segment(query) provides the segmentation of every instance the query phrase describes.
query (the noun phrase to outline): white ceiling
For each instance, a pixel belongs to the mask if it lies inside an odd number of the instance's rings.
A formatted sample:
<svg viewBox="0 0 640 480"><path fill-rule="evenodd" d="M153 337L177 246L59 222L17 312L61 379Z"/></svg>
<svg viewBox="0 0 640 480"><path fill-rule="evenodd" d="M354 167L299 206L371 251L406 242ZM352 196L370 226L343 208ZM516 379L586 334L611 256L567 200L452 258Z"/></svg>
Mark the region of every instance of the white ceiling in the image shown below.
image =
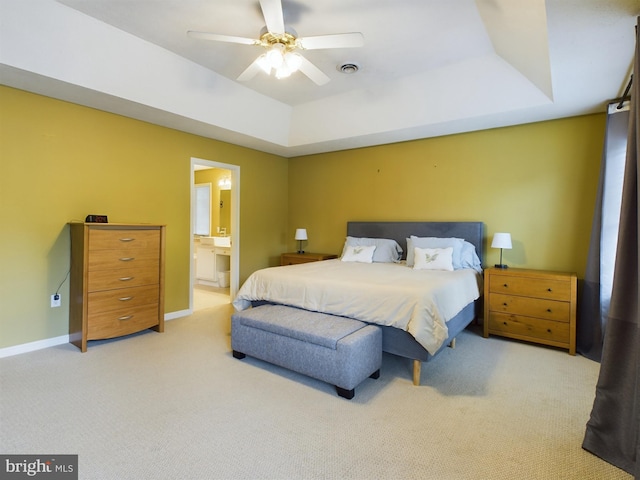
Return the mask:
<svg viewBox="0 0 640 480"><path fill-rule="evenodd" d="M634 47L634 29L640 10L640 0L367 0L283 0L285 23L301 37L361 31L366 43L360 48L303 51L303 55L332 79L325 86L318 86L301 73L279 80L261 73L245 84L235 79L261 52L261 47L199 40L186 36L188 30L208 31L226 35L257 38L265 23L258 0L0 0L0 83L287 157L394 142L605 111L607 101L621 96L629 79ZM354 75L341 74L336 67L344 63L357 63L361 69Z"/></svg>

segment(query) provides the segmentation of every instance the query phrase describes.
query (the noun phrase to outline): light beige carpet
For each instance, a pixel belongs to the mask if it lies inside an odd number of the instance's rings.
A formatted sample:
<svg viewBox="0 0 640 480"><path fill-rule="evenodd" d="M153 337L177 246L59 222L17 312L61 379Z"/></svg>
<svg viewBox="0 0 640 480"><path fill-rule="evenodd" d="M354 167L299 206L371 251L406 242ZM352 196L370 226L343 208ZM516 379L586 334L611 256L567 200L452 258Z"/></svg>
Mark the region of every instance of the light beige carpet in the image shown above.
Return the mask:
<svg viewBox="0 0 640 480"><path fill-rule="evenodd" d="M203 309L230 303L229 288L210 287L203 285L195 285L193 289L193 311L195 312Z"/></svg>
<svg viewBox="0 0 640 480"><path fill-rule="evenodd" d="M379 380L365 379L350 402L336 395L333 386L248 358L239 361L229 354L230 304L199 311L192 316L167 322L165 334L148 331L118 340L91 342L85 355L69 344L0 360L0 451L4 453L45 454L79 454L79 479L182 479L577 479L632 479L627 474L581 449L581 443L592 404L599 365L582 357L572 357L562 351L496 338L482 339L477 328L460 334L456 346L422 367L422 387L412 386L410 362L385 354Z"/></svg>

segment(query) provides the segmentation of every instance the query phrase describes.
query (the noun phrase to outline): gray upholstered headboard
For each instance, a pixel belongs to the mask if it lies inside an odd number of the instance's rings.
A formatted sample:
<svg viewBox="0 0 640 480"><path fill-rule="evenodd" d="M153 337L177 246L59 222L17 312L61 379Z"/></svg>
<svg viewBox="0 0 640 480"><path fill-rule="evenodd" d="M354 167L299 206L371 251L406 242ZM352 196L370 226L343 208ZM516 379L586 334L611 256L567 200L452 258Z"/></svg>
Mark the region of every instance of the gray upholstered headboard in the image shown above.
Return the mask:
<svg viewBox="0 0 640 480"><path fill-rule="evenodd" d="M347 235L357 237L383 238L394 239L400 244L404 252L402 258L406 257L406 239L412 235L420 237L454 237L464 239L475 246L479 258L483 263L483 256L484 226L482 222L347 222Z"/></svg>

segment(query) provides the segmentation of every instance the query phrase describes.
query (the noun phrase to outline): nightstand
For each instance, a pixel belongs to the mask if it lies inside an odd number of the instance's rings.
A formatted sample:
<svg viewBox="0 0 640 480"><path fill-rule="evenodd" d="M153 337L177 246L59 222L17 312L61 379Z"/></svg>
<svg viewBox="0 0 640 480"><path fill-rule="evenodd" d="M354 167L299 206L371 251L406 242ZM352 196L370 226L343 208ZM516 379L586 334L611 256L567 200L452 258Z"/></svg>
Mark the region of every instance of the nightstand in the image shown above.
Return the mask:
<svg viewBox="0 0 640 480"><path fill-rule="evenodd" d="M575 355L576 345L576 314L577 280L576 274L570 273L522 269L510 269L489 268L484 271L484 331L482 335L486 338L491 334L568 349L570 355Z"/></svg>
<svg viewBox="0 0 640 480"><path fill-rule="evenodd" d="M281 255L281 265L288 265L299 264L338 258L338 256L334 254L314 253L305 252L305 253L294 253L285 253Z"/></svg>

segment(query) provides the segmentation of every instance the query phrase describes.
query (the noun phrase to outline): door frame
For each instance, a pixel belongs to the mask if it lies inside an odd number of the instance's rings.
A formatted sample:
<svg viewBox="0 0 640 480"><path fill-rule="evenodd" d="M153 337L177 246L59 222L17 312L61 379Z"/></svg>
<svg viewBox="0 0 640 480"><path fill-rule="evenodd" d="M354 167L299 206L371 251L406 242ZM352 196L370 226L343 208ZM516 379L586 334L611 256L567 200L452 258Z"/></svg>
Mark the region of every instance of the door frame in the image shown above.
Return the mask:
<svg viewBox="0 0 640 480"><path fill-rule="evenodd" d="M190 227L189 234L190 240L189 295L189 311L193 313L193 291L195 283L194 249L193 232L195 221L195 166L197 165L209 168L219 168L231 171L231 203L230 222L231 226L230 293L230 301L234 299L239 287L240 241L240 166L193 157L191 157L190 174L190 190L191 194L190 211Z"/></svg>

